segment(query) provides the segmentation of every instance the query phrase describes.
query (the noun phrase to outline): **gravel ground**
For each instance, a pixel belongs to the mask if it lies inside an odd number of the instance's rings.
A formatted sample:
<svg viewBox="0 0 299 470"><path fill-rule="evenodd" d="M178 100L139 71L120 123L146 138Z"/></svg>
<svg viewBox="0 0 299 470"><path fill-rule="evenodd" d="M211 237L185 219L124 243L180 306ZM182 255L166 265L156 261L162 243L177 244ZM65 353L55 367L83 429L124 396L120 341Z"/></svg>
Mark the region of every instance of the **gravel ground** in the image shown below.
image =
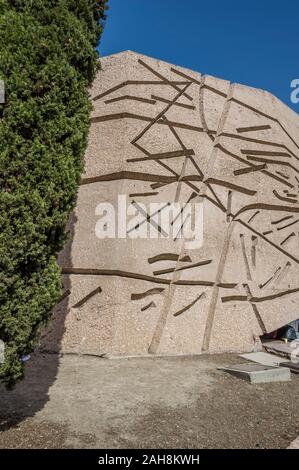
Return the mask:
<svg viewBox="0 0 299 470"><path fill-rule="evenodd" d="M219 448L287 448L299 433L297 414L299 403L299 375L292 375L292 382L253 385L218 370L217 367L242 362L237 356L229 355L165 358L104 359L82 356L35 355L27 365L26 379L11 392L1 388L0 415L0 448Z"/></svg>

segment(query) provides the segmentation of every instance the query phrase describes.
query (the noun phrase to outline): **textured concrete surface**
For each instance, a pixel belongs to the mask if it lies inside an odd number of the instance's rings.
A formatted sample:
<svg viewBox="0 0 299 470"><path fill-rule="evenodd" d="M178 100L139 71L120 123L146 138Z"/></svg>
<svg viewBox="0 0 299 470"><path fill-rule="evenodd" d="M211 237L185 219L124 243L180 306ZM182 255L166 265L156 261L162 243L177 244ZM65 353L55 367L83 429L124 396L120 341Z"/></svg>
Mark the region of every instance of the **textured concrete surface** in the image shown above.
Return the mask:
<svg viewBox="0 0 299 470"><path fill-rule="evenodd" d="M223 370L235 376L248 381L252 384L268 383L277 382L283 382L291 380L291 375L290 370L285 368L261 365L261 364L246 363L244 364L239 364L233 365L223 368Z"/></svg>
<svg viewBox="0 0 299 470"><path fill-rule="evenodd" d="M53 320L43 339L43 350L98 354L199 354L203 352L247 352L260 349L260 336L298 318L299 220L298 188L299 176L299 116L268 92L231 83L128 51L101 59L102 67L91 90L93 108L88 146L85 159L85 169L78 196L77 206L68 226L72 236L60 258L65 284L65 296L56 308ZM203 245L193 250L184 238L163 238L155 226L149 203L187 202L203 204L204 216ZM109 202L116 208L119 194L125 194L129 203L145 204L145 215L138 214L144 222L142 226L156 235L155 239L126 238L98 239L94 230L103 217L96 213L98 203Z"/></svg>
<svg viewBox="0 0 299 470"><path fill-rule="evenodd" d="M297 362L298 363L291 361L287 362L283 362L281 365L281 367L284 367L289 368L292 373L294 373L298 374L299 372L299 363Z"/></svg>
<svg viewBox="0 0 299 470"><path fill-rule="evenodd" d="M284 359L274 354L271 354L263 352L258 352L254 353L251 353L240 355L242 358L253 362L268 366L277 366L285 362L288 362L288 359Z"/></svg>
<svg viewBox="0 0 299 470"><path fill-rule="evenodd" d="M294 354L294 359L298 358L299 354L299 344L298 340L296 340L292 342L286 343L283 341L276 340L274 341L270 341L264 342L263 346L264 346L266 350L277 355L279 358L279 356L284 357L290 359Z"/></svg>
<svg viewBox="0 0 299 470"><path fill-rule="evenodd" d="M287 448L299 434L298 412L299 402L299 375L294 375L291 382L253 385L221 371L217 367L233 364L239 359L234 355L205 355L195 358L142 358L109 360L71 355L60 358L56 355L35 356L26 364L26 378L11 393L0 388L0 448L13 447L100 448Z"/></svg>

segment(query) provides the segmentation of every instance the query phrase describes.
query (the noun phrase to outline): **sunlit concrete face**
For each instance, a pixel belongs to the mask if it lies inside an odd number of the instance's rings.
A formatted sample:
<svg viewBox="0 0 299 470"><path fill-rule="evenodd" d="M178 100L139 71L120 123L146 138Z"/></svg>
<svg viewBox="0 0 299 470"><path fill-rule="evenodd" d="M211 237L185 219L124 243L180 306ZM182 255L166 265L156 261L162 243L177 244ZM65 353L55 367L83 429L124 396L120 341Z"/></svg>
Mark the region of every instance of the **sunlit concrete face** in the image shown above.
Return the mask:
<svg viewBox="0 0 299 470"><path fill-rule="evenodd" d="M91 89L93 108L88 146L85 158L85 170L79 191L76 209L70 221L71 238L59 258L65 283L65 293L43 338L43 349L77 353L126 355L145 354L196 354L204 352L249 351L260 347L260 336L298 318L299 284L299 213L298 196L299 168L299 116L268 92L234 84L128 51L101 59L102 67ZM138 204L178 202L183 205L190 201L203 204L203 243L192 249L183 238L111 238L101 239L96 236L97 208L100 203L109 202L116 208L119 195L126 195L129 203L133 201ZM149 227L152 223L150 210L144 224Z"/></svg>

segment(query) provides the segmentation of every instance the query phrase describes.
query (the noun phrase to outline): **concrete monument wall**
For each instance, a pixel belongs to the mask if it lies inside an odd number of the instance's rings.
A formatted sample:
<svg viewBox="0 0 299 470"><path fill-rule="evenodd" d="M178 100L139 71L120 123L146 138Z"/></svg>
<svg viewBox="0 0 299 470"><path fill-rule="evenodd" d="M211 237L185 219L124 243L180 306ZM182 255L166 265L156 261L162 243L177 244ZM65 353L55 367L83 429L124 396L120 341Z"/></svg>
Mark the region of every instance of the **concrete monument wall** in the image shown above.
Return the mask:
<svg viewBox="0 0 299 470"><path fill-rule="evenodd" d="M127 51L101 59L102 67L91 89L93 108L85 165L76 208L70 222L71 239L59 257L65 284L65 292L43 337L43 349L78 353L123 355L148 354L196 354L204 352L249 351L260 346L259 337L299 317L299 213L298 194L299 172L299 116L268 92L228 82ZM194 249L182 238L163 238L161 227L148 207L153 203L203 204L203 244ZM128 204L132 203L141 217L141 225L156 234L156 238L113 238L100 239L96 235L96 227L100 218L98 205L106 201L117 207L119 194L126 195Z"/></svg>

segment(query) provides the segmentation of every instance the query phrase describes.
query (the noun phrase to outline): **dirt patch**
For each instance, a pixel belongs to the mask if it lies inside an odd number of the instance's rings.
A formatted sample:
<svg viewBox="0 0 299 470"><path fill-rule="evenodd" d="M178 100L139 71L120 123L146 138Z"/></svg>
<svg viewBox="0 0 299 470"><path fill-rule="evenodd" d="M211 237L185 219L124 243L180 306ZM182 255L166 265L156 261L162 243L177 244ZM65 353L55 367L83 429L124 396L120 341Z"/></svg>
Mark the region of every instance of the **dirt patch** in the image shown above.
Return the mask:
<svg viewBox="0 0 299 470"><path fill-rule="evenodd" d="M208 393L203 395L190 407L180 407L176 410L153 407L145 418L136 423L131 438L125 443L129 447L136 444L136 436L138 436L138 447L169 448L285 448L299 435L299 425L296 415L299 404L298 390L299 380L293 379L293 383L269 384L254 386L224 374L215 373L217 380L217 385Z"/></svg>
<svg viewBox="0 0 299 470"><path fill-rule="evenodd" d="M25 449L36 448L48 449L69 448L75 447L70 442L76 442L88 447L95 445L95 437L87 434L80 435L70 432L67 425L60 425L47 422L35 422L34 418L29 418L22 420L17 415L14 418L4 419L0 422L0 449L14 449L21 448Z"/></svg>
<svg viewBox="0 0 299 470"><path fill-rule="evenodd" d="M287 448L299 433L299 424L296 418L299 405L299 375L292 375L292 382L260 385L251 385L216 368L242 361L235 355L202 356L198 357L115 359L111 360L88 357L68 356L59 359L50 355L32 357L26 372L26 379L10 392L1 389L0 414L0 448L200 448ZM59 361L54 368L53 361Z"/></svg>

